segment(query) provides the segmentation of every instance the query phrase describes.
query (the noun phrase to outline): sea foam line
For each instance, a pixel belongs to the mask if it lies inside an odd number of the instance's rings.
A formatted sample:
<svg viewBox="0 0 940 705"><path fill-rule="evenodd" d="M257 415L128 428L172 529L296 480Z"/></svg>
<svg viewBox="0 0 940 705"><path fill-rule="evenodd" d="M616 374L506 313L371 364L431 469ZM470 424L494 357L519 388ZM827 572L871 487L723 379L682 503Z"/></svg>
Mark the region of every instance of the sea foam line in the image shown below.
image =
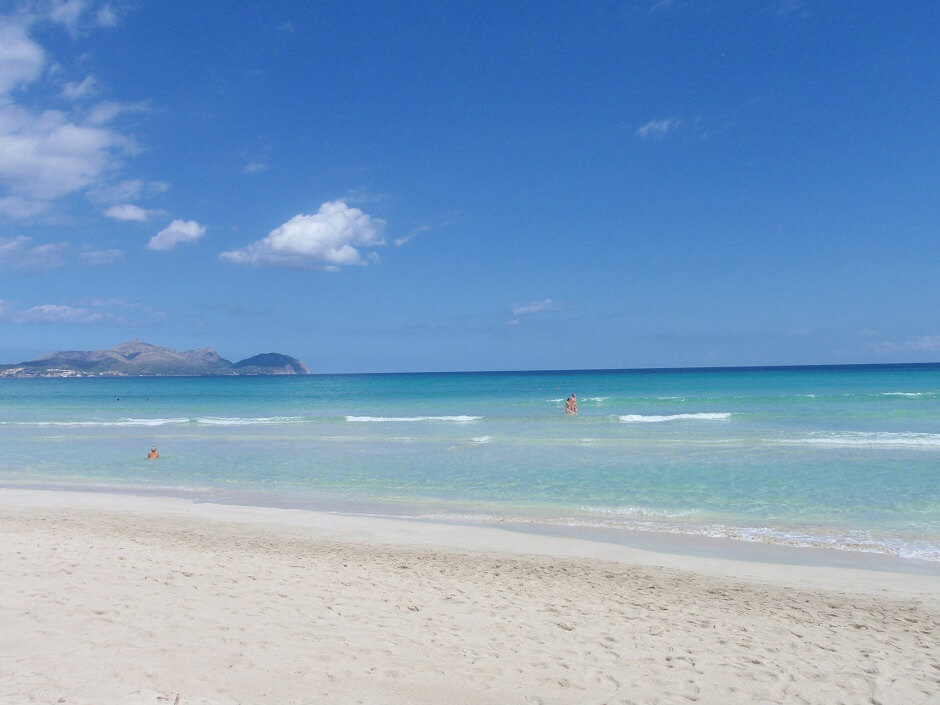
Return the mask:
<svg viewBox="0 0 940 705"><path fill-rule="evenodd" d="M92 421L49 421L27 422L17 422L17 425L51 426L60 427L105 427L138 426L160 426L174 424L185 424L190 422L190 418L158 418L148 419L126 418L117 420L105 421L98 420Z"/></svg>
<svg viewBox="0 0 940 705"><path fill-rule="evenodd" d="M15 425L32 426L77 427L124 427L133 426L156 427L170 425L180 425L193 424L219 426L296 423L303 421L303 417L297 417L277 416L278 417L206 417L190 418L184 417L162 418L128 418L112 420L58 421L14 422Z"/></svg>
<svg viewBox="0 0 940 705"><path fill-rule="evenodd" d="M225 426L242 425L272 424L295 423L303 421L303 417L295 416L278 416L274 417L252 417L248 418L232 417L200 417L195 420L198 424Z"/></svg>
<svg viewBox="0 0 940 705"><path fill-rule="evenodd" d="M930 539L907 539L895 536L878 536L867 530L827 530L823 528L805 531L764 526L737 526L689 521L694 512L669 512L640 507L607 508L582 506L579 510L603 515L595 517L561 516L554 518L545 518L481 513L433 512L421 514L420 518L433 520L528 525L556 525L589 529L608 529L693 536L753 543L834 550L858 553L872 553L940 563L940 544Z"/></svg>
<svg viewBox="0 0 940 705"><path fill-rule="evenodd" d="M404 417L386 417L364 416L347 416L345 418L347 422L409 422L432 421L439 421L463 423L481 420L483 416L456 415L454 416L426 416Z"/></svg>
<svg viewBox="0 0 940 705"><path fill-rule="evenodd" d="M638 415L636 414L619 416L619 420L624 423L656 423L680 420L726 420L732 416L732 412L704 412L702 413L686 413L670 415Z"/></svg>
<svg viewBox="0 0 940 705"><path fill-rule="evenodd" d="M923 447L940 447L940 434L920 433L860 432L845 432L843 433L821 434L813 436L784 441L784 443L829 445L838 446L900 446Z"/></svg>

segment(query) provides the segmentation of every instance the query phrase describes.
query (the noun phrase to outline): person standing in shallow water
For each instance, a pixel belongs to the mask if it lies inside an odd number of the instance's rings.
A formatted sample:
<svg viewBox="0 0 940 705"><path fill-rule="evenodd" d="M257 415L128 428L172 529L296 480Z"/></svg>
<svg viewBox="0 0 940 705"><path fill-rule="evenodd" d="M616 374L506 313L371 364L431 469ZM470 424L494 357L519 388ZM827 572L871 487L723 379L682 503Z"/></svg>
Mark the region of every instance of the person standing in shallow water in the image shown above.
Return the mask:
<svg viewBox="0 0 940 705"><path fill-rule="evenodd" d="M578 413L578 407L576 395L575 393L572 393L566 401L565 413L570 415Z"/></svg>
<svg viewBox="0 0 940 705"><path fill-rule="evenodd" d="M161 456L157 450L156 446L152 446L152 447L150 451L147 456L148 459L157 459Z"/></svg>

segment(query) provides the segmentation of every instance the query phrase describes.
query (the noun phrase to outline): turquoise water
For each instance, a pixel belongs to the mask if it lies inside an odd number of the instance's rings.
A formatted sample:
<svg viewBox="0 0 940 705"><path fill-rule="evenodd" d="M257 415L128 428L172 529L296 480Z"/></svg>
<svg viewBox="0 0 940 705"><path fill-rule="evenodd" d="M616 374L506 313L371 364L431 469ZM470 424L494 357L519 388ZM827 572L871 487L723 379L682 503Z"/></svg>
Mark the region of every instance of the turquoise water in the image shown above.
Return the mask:
<svg viewBox="0 0 940 705"><path fill-rule="evenodd" d="M940 365L802 368L185 378L0 379L0 484L6 487L65 487L185 495L199 500L245 502L444 519L685 534L879 553L940 563ZM572 392L579 394L580 415L564 416L564 399ZM157 463L144 459L151 443L163 454Z"/></svg>

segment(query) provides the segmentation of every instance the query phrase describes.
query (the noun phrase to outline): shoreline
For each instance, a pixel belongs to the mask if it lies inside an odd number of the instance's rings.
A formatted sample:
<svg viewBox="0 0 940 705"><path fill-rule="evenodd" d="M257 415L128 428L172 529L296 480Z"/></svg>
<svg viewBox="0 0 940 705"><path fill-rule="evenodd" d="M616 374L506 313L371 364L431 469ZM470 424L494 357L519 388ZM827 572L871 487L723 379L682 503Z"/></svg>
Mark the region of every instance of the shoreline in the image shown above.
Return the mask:
<svg viewBox="0 0 940 705"><path fill-rule="evenodd" d="M84 485L64 483L8 483L0 483L0 492L47 492L73 494L77 496L96 495L178 500L195 504L307 512L332 516L344 516L462 527L500 530L513 533L605 543L660 554L706 559L726 560L779 565L842 568L940 577L940 561L912 558L875 550L841 548L834 544L803 544L761 539L751 540L726 536L715 536L684 530L558 523L533 517L482 515L440 512L424 513L427 508L416 500L382 501L335 496L311 496L299 499L284 492L239 492L217 488L186 488Z"/></svg>
<svg viewBox="0 0 940 705"><path fill-rule="evenodd" d="M863 562L836 566L827 561L835 551L784 546L742 544L743 548L757 549L744 560L722 550L739 542L682 535L654 536L650 543L641 547L624 542L612 541L578 530L562 535L558 532L533 530L534 526L493 525L342 512L248 504L234 504L159 495L152 496L119 492L0 488L0 509L17 511L48 510L107 512L186 518L190 520L242 524L269 531L304 530L311 539L324 539L349 543L379 543L427 548L524 556L533 555L592 560L691 571L721 577L748 579L787 588L809 587L850 592L879 592L934 602L940 608L940 572L889 568L891 564L911 562L872 554L850 555ZM681 545L690 543L723 544L719 549L710 552L694 546L684 552ZM798 562L781 561L795 553L803 559Z"/></svg>
<svg viewBox="0 0 940 705"><path fill-rule="evenodd" d="M380 703L387 705L549 703L565 705L688 702L720 703L879 702L885 705L927 705L940 694L940 581L935 577L840 568L767 564L657 553L603 542L475 527L126 495L2 489L0 493L0 574L4 623L0 643L0 704L59 703L218 705L238 703Z"/></svg>

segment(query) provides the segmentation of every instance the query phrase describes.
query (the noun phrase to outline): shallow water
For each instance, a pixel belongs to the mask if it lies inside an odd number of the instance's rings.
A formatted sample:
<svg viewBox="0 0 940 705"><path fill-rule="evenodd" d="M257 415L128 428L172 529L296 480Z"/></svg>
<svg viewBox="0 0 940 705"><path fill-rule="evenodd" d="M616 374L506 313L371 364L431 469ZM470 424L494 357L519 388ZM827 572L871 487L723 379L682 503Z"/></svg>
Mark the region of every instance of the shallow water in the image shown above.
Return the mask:
<svg viewBox="0 0 940 705"><path fill-rule="evenodd" d="M870 552L940 563L940 365L806 368L363 375L292 377L142 378L0 380L0 482L5 486L71 487L179 494L201 499L315 507L461 521L498 521L518 524L682 534ZM572 391L579 395L580 414L565 416L564 400ZM158 463L144 460L151 443L163 454Z"/></svg>

